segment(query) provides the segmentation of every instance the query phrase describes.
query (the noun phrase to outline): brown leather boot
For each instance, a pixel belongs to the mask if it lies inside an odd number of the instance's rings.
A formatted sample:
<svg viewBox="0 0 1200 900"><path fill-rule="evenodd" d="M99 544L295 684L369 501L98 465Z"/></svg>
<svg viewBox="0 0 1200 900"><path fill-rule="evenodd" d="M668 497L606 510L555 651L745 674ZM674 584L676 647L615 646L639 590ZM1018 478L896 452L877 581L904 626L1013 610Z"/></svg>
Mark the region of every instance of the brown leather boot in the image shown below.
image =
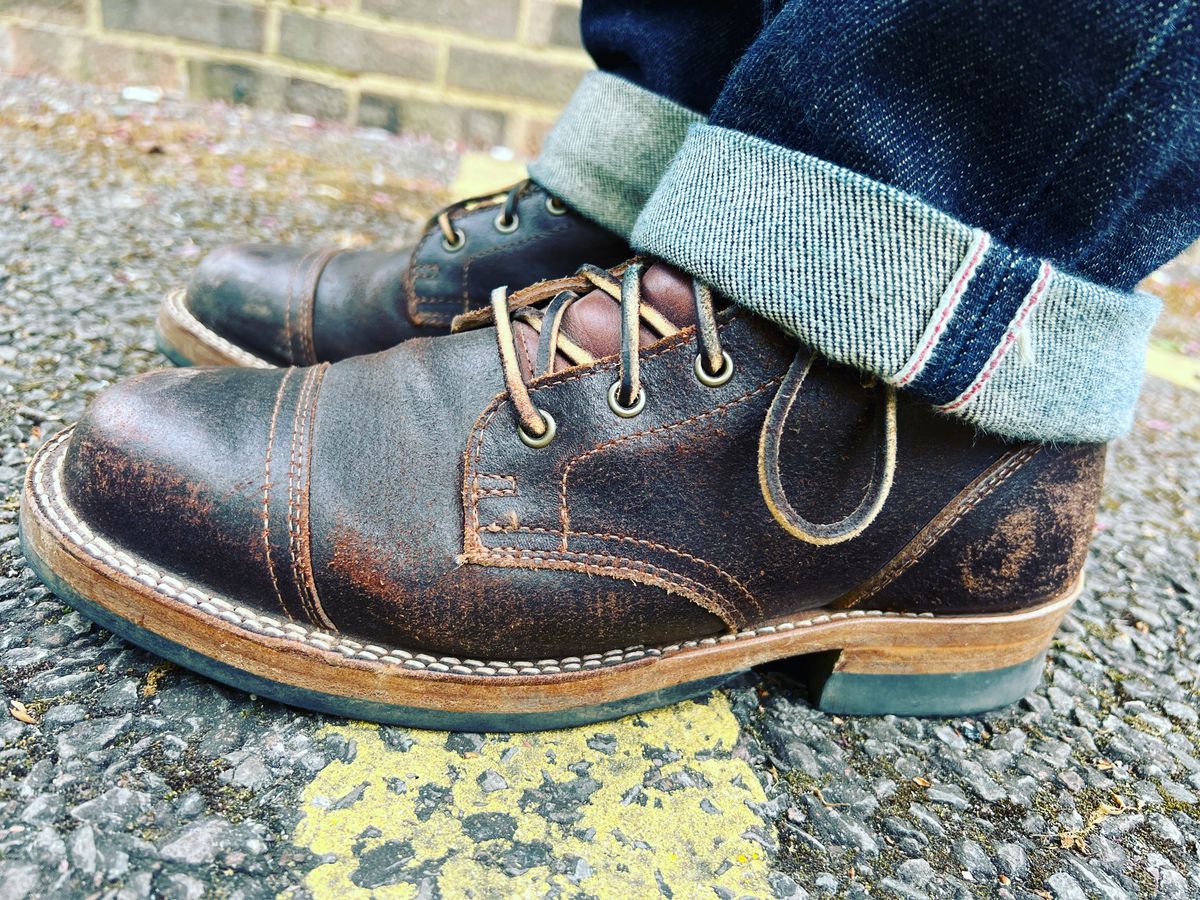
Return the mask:
<svg viewBox="0 0 1200 900"><path fill-rule="evenodd" d="M431 219L416 247L401 251L314 249L267 245L231 245L219 249L203 259L188 288L170 294L161 305L157 323L158 348L179 365L228 365L263 368L285 365L310 365L383 350L412 337L446 333L454 316L487 304L488 293L498 284L523 287L592 261L612 266L631 253L622 239L584 218L529 180L501 194L460 201Z"/></svg>
<svg viewBox="0 0 1200 900"><path fill-rule="evenodd" d="M964 714L1014 702L1039 681L1046 647L1076 595L1101 483L1104 447L1007 444L824 360L759 318L733 307L715 310L712 295L669 267L632 265L618 275L595 269L494 300L449 337L406 342L384 353L309 368L154 372L102 394L80 424L46 444L29 469L22 509L23 540L30 562L53 589L87 615L132 641L220 680L284 702L361 718L439 728L506 731L560 726L612 717L694 695L755 664L792 656L809 662L818 705L842 713Z"/></svg>

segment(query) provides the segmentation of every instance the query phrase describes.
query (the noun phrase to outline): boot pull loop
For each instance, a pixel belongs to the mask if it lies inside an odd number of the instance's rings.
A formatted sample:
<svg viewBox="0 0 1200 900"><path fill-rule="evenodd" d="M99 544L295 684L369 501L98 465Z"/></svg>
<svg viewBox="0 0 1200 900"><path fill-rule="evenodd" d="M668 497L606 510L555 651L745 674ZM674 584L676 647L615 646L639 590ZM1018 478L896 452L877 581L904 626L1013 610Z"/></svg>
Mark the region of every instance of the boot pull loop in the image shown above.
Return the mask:
<svg viewBox="0 0 1200 900"><path fill-rule="evenodd" d="M758 460L759 479L763 497L774 518L784 530L797 539L816 545L833 545L855 538L871 525L885 504L894 480L897 447L896 398L894 387L885 384L883 402L878 406L877 430L882 430L882 477L877 479L880 463L877 453L868 490L857 508L840 521L824 524L809 522L791 506L783 486L780 471L780 449L785 426L803 384L815 360L815 355L800 349L789 368L768 412L760 436Z"/></svg>

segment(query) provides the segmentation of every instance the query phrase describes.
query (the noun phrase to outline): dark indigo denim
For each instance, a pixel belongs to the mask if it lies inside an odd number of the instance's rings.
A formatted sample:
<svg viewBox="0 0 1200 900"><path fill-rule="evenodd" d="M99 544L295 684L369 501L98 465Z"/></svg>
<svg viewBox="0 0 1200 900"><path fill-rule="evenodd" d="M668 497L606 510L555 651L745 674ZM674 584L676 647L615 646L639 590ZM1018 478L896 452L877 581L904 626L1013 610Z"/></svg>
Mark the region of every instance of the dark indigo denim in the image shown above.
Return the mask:
<svg viewBox="0 0 1200 900"><path fill-rule="evenodd" d="M1200 236L1200 13L1197 2L1131 2L1127 0L801 0L771 3L586 0L582 24L588 47L601 67L702 112L713 95L709 121L827 160L915 195L967 224L989 231L1000 242L1106 286L1127 289ZM730 74L728 61L749 43Z"/></svg>
<svg viewBox="0 0 1200 900"><path fill-rule="evenodd" d="M730 72L759 35L766 19L761 0L649 0L584 0L581 20L584 45L600 69L610 72L703 115L708 114Z"/></svg>

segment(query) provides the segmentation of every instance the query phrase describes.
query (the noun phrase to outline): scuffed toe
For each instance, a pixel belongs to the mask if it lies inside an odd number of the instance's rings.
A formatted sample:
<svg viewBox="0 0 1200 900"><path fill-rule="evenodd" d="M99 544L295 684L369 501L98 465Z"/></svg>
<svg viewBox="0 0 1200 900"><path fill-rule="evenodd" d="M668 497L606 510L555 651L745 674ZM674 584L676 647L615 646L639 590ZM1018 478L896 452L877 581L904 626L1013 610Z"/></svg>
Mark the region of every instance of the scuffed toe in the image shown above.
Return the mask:
<svg viewBox="0 0 1200 900"><path fill-rule="evenodd" d="M274 403L299 370L194 369L152 372L109 389L97 398L71 435L63 466L63 494L73 513L116 547L184 581L274 614L283 611L270 582L266 545L262 537L266 458Z"/></svg>

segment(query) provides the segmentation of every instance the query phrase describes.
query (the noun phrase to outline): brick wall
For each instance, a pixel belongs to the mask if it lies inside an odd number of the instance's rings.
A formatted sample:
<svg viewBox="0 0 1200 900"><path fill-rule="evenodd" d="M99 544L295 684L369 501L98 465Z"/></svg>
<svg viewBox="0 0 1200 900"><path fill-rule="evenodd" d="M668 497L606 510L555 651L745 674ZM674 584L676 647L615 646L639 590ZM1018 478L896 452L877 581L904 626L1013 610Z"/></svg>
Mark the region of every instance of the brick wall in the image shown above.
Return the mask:
<svg viewBox="0 0 1200 900"><path fill-rule="evenodd" d="M579 46L578 0L0 0L0 70L22 73L46 72L70 79L121 85L156 85L172 91L388 129L462 140L477 147L503 143L525 155L531 154L590 62Z"/></svg>

